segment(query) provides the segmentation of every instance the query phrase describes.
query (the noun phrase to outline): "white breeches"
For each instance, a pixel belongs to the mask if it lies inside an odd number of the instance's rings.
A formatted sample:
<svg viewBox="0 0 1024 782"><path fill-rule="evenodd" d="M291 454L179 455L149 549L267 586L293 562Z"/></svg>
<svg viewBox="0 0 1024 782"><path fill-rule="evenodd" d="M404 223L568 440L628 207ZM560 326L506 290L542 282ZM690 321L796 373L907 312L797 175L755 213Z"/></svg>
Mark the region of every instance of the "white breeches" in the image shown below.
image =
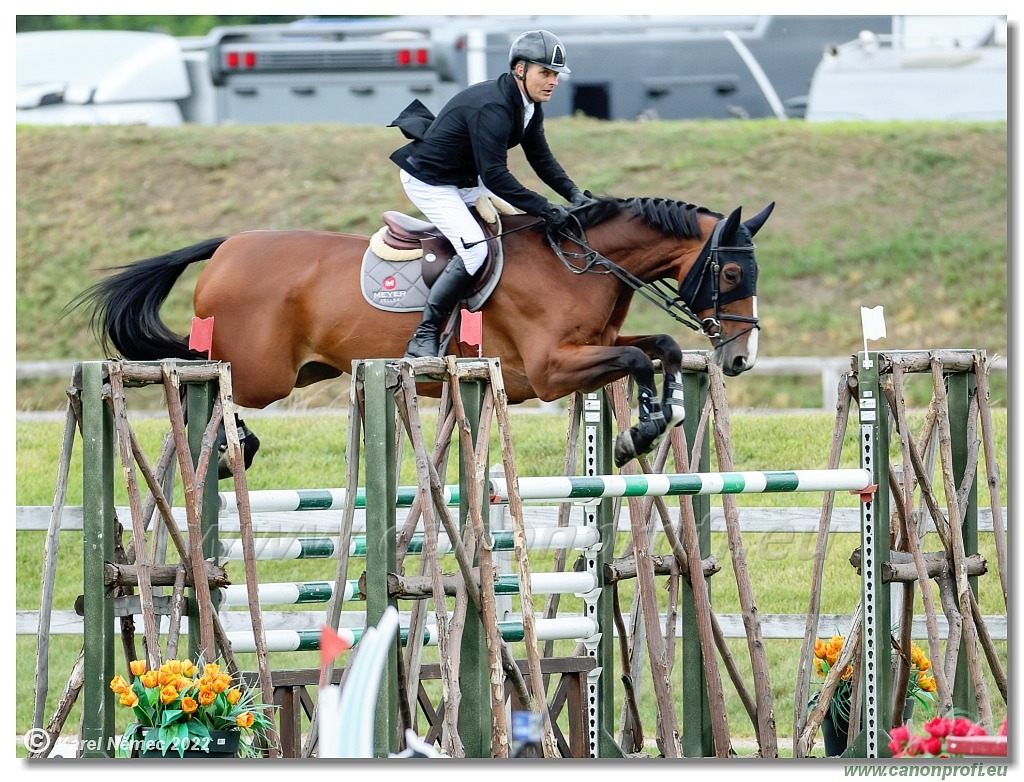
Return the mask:
<svg viewBox="0 0 1024 782"><path fill-rule="evenodd" d="M487 254L484 233L469 210L481 196L491 194L482 184L469 188L458 188L454 186L436 186L425 183L400 169L400 180L410 200L430 222L434 224L451 243L462 259L467 272L474 274L482 266Z"/></svg>

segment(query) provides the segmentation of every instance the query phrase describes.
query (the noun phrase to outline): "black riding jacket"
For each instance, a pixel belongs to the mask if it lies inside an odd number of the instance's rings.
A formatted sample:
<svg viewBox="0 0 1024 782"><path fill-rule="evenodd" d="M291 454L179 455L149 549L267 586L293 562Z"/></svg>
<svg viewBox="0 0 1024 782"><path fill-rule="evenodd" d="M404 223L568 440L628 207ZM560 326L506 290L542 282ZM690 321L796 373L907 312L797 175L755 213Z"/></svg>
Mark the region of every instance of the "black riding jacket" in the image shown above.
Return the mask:
<svg viewBox="0 0 1024 782"><path fill-rule="evenodd" d="M415 100L388 127L399 127L412 141L395 151L389 158L401 168L426 184L471 187L478 185L478 177L491 192L529 214L540 215L549 203L544 197L522 185L508 170L507 150L521 144L527 160L542 181L569 202L577 188L550 151L544 135L542 108L538 103L527 127L523 129L524 109L522 94L511 73L506 73L494 80L475 84L454 96L435 118L421 102Z"/></svg>

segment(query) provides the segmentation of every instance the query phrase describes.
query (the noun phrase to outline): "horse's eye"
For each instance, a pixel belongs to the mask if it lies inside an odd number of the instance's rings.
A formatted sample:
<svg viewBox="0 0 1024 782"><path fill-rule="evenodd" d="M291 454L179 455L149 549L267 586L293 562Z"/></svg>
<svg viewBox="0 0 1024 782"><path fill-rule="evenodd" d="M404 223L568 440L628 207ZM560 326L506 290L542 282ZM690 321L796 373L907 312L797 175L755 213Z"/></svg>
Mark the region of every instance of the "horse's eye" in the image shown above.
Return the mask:
<svg viewBox="0 0 1024 782"><path fill-rule="evenodd" d="M737 270L728 268L723 271L723 275L726 281L731 284L736 284L739 280L740 276Z"/></svg>

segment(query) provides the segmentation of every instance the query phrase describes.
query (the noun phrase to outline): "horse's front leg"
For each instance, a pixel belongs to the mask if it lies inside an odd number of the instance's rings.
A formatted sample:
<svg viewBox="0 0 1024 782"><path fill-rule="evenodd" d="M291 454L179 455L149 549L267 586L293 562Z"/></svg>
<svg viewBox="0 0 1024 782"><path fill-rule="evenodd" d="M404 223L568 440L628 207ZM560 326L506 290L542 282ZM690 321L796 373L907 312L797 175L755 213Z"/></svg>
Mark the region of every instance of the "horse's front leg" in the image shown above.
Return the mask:
<svg viewBox="0 0 1024 782"><path fill-rule="evenodd" d="M613 453L616 466L621 467L634 458L649 453L663 437L668 427L665 415L654 384L652 369L650 385L648 385L637 379L638 401L638 423L618 435L615 441Z"/></svg>
<svg viewBox="0 0 1024 782"><path fill-rule="evenodd" d="M650 358L660 360L663 372L663 384L661 404L667 430L679 425L685 420L685 414L682 369L682 351L677 342L667 334L654 335L624 336L617 340L616 345L635 347L641 350ZM652 446L657 445L661 437Z"/></svg>
<svg viewBox="0 0 1024 782"><path fill-rule="evenodd" d="M611 346L576 346L565 348L547 357L546 361L535 369L532 376L538 378L534 386L541 398L557 398L573 391L593 391L627 375L633 378L638 390L639 422L617 437L614 447L614 461L619 468L637 456L648 453L666 432L667 424L661 401L658 397L655 378L655 368L650 356L639 345L617 344ZM682 411L681 396L673 398L672 412L674 417ZM681 355L677 348L676 368L681 367Z"/></svg>

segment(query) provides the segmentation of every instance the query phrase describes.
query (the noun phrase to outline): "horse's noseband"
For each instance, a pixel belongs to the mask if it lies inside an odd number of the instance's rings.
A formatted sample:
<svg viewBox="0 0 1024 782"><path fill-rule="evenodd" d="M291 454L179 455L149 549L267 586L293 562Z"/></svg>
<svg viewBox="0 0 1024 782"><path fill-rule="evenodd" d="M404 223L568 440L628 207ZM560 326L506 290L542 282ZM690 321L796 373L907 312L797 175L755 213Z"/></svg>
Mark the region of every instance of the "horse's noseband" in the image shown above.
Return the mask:
<svg viewBox="0 0 1024 782"><path fill-rule="evenodd" d="M753 254L756 247L752 241L749 246L739 247L712 246L709 258L711 286L711 296L715 314L713 318L705 318L702 322L702 332L709 338L713 340L716 350L756 329L760 329L758 318L721 312L720 305L756 295L755 283L756 279L756 265ZM722 265L718 255L723 252L744 254L742 261L737 260L744 268L742 283L729 292L727 300L719 294L719 276ZM727 320L751 325L726 339L722 339L722 322Z"/></svg>

